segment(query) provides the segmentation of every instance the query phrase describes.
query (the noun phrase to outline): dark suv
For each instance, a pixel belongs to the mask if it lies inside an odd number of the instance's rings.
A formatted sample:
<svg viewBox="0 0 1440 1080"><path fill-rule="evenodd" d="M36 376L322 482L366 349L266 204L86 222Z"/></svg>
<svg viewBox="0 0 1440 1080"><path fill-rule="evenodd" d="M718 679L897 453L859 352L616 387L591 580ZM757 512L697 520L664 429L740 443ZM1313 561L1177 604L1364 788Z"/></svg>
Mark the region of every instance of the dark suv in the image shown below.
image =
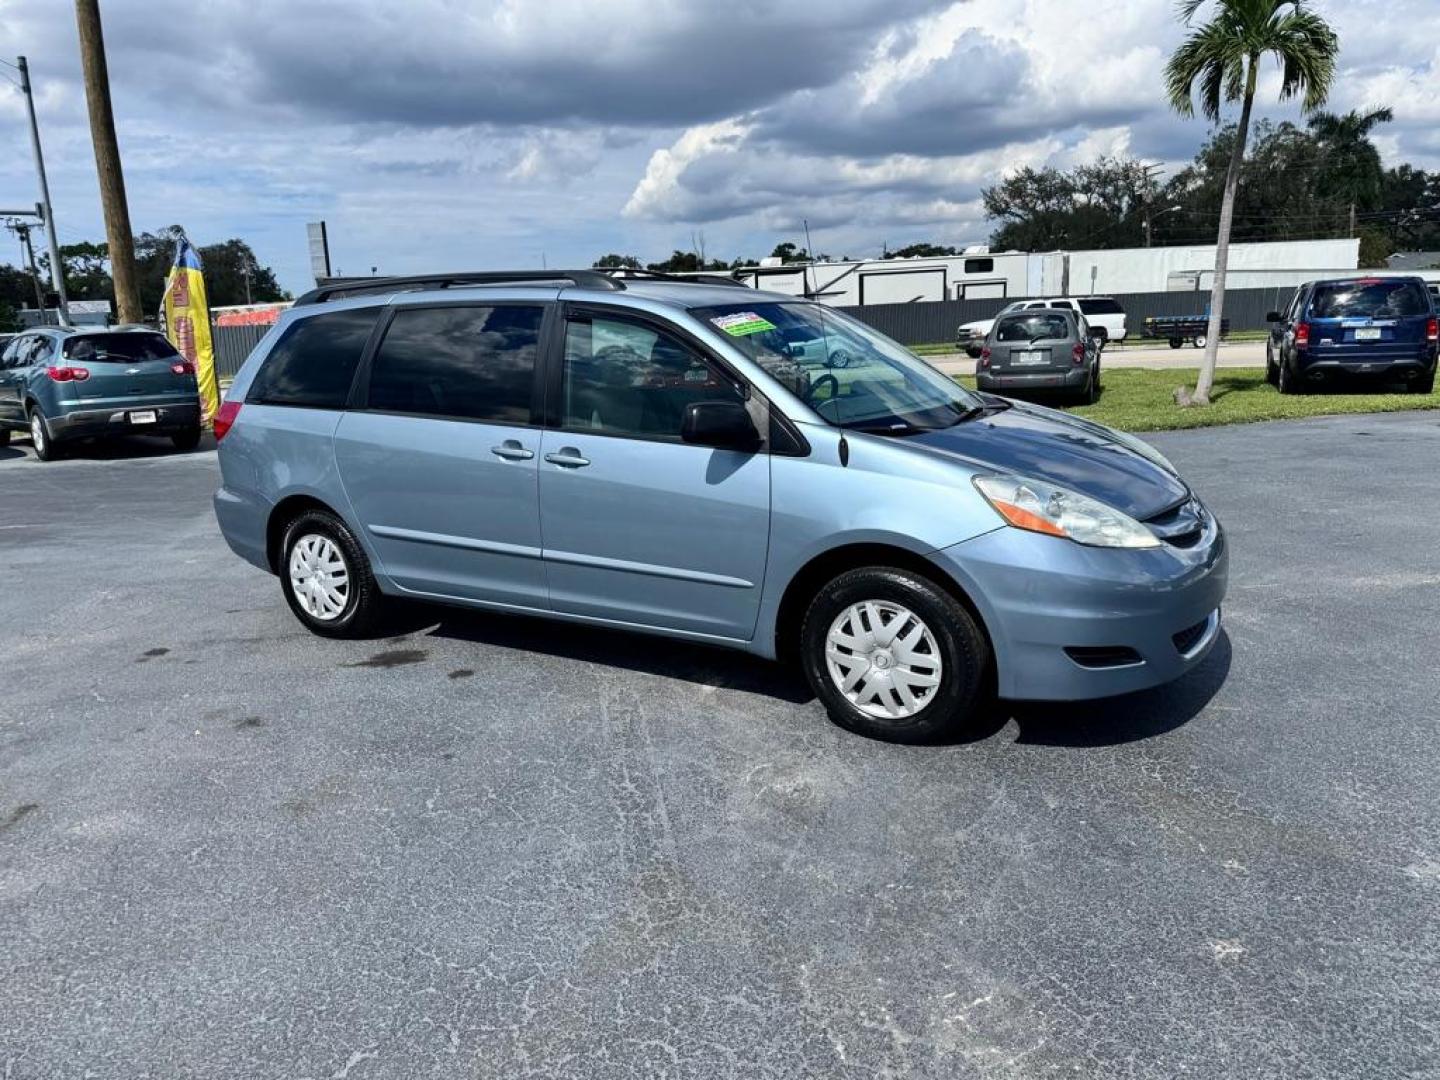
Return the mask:
<svg viewBox="0 0 1440 1080"><path fill-rule="evenodd" d="M1286 394L1301 393L1338 375L1354 374L1389 381L1404 379L1413 393L1432 393L1437 363L1437 322L1435 302L1422 278L1397 276L1336 279L1312 282L1299 287L1285 312L1270 312L1266 319L1272 324L1266 358L1267 379Z"/></svg>

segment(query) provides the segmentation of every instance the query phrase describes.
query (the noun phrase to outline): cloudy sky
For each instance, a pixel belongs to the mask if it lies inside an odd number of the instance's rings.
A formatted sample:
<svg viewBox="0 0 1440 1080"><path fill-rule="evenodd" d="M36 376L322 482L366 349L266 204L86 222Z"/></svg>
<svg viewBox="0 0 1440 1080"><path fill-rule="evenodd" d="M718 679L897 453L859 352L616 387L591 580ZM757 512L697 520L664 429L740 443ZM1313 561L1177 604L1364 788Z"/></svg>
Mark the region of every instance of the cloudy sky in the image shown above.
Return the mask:
<svg viewBox="0 0 1440 1080"><path fill-rule="evenodd" d="M304 222L326 219L337 269L349 273L581 264L611 250L657 260L701 235L709 257L764 254L809 221L816 250L865 256L913 241L984 242L979 190L1019 164L1071 164L1107 151L1175 164L1189 159L1206 129L1168 114L1160 90L1163 59L1182 37L1169 0L937 0L224 0L103 0L112 89L135 229L182 224L198 244L243 236L292 290L308 285ZM1339 30L1343 47L1333 109L1389 103L1397 114L1381 142L1386 158L1440 168L1440 4L1433 0L1315 0ZM103 237L70 0L0 0L0 59L26 54L31 64L62 243ZM0 207L33 204L36 189L19 91L0 81ZM19 261L9 235L0 233L0 261ZM1296 118L1295 108L1269 107L1270 116Z"/></svg>

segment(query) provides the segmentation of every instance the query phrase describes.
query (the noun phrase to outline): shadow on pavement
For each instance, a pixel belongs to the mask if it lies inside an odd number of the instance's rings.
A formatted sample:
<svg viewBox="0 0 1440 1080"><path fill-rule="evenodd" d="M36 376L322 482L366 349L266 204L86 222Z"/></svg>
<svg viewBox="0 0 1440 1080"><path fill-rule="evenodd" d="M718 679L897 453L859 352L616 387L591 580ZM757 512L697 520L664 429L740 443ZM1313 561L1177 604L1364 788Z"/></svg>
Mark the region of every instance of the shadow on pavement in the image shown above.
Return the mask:
<svg viewBox="0 0 1440 1080"><path fill-rule="evenodd" d="M1196 668L1171 684L1123 696L1079 702L1037 702L1003 701L996 703L1002 727L1007 719L1014 719L1020 729L1016 743L1059 747L1082 748L1117 745L1158 736L1177 729L1198 715L1218 692L1228 676L1232 657L1231 641L1222 629L1208 657Z"/></svg>
<svg viewBox="0 0 1440 1080"><path fill-rule="evenodd" d="M801 673L744 653L651 635L573 624L532 617L409 604L392 621L392 634L425 632L429 635L551 655L701 684L761 694L794 704L810 702L814 697Z"/></svg>
<svg viewBox="0 0 1440 1080"><path fill-rule="evenodd" d="M537 618L410 604L397 613L391 634L418 633L544 654L768 696L799 706L815 699L800 671L731 650L624 631L564 623ZM1154 737L1179 728L1199 714L1224 684L1231 664L1231 644L1223 629L1204 663L1172 684L1129 695L1081 702L1036 702L993 700L960 737L945 742L954 745L983 741L997 735L1013 719L1018 726L1017 744L1078 748L1117 745Z"/></svg>
<svg viewBox="0 0 1440 1080"><path fill-rule="evenodd" d="M61 459L96 461L106 461L175 456L215 449L213 437L207 431L195 451L182 452L175 449L168 436L122 436L112 438L66 442L61 445Z"/></svg>

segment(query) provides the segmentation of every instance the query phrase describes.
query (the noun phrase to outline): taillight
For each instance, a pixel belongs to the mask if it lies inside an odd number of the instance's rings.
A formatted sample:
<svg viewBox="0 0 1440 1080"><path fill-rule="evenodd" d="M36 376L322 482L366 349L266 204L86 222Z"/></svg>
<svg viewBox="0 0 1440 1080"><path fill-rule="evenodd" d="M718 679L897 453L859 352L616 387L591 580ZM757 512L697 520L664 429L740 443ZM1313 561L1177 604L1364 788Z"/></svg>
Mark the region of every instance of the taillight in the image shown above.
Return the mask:
<svg viewBox="0 0 1440 1080"><path fill-rule="evenodd" d="M1085 346L1081 343L1077 343L1072 346L1072 360L1074 364L1078 365L1083 363L1085 359Z"/></svg>
<svg viewBox="0 0 1440 1080"><path fill-rule="evenodd" d="M171 370L174 374L183 376L188 375L195 375L196 371L194 365L188 361L178 361L171 364Z"/></svg>
<svg viewBox="0 0 1440 1080"><path fill-rule="evenodd" d="M85 381L91 376L88 369L81 367L59 366L51 366L46 369L47 376L54 382Z"/></svg>
<svg viewBox="0 0 1440 1080"><path fill-rule="evenodd" d="M982 347L979 359L981 368L988 368L990 365L992 353L990 347Z"/></svg>
<svg viewBox="0 0 1440 1080"><path fill-rule="evenodd" d="M237 419L241 408L241 401L223 401L214 419L213 426L214 435L217 443L222 440L232 427Z"/></svg>
<svg viewBox="0 0 1440 1080"><path fill-rule="evenodd" d="M1309 323L1305 322L1301 322L1296 326L1295 335L1295 345L1298 347L1304 347L1308 346L1310 340L1311 328Z"/></svg>
<svg viewBox="0 0 1440 1080"><path fill-rule="evenodd" d="M1440 319L1432 317L1428 320L1426 328L1426 340L1432 343L1440 341Z"/></svg>

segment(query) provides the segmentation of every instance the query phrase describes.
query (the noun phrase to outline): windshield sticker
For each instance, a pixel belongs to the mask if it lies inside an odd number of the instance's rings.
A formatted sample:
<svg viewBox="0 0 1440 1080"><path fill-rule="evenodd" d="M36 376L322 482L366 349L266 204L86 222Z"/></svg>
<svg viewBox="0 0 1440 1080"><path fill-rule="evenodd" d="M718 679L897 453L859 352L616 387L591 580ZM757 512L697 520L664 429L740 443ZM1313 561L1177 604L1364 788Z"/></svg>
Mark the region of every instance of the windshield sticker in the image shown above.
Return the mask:
<svg viewBox="0 0 1440 1080"><path fill-rule="evenodd" d="M776 329L775 324L752 312L741 312L713 318L712 323L720 329L733 336L743 336Z"/></svg>

